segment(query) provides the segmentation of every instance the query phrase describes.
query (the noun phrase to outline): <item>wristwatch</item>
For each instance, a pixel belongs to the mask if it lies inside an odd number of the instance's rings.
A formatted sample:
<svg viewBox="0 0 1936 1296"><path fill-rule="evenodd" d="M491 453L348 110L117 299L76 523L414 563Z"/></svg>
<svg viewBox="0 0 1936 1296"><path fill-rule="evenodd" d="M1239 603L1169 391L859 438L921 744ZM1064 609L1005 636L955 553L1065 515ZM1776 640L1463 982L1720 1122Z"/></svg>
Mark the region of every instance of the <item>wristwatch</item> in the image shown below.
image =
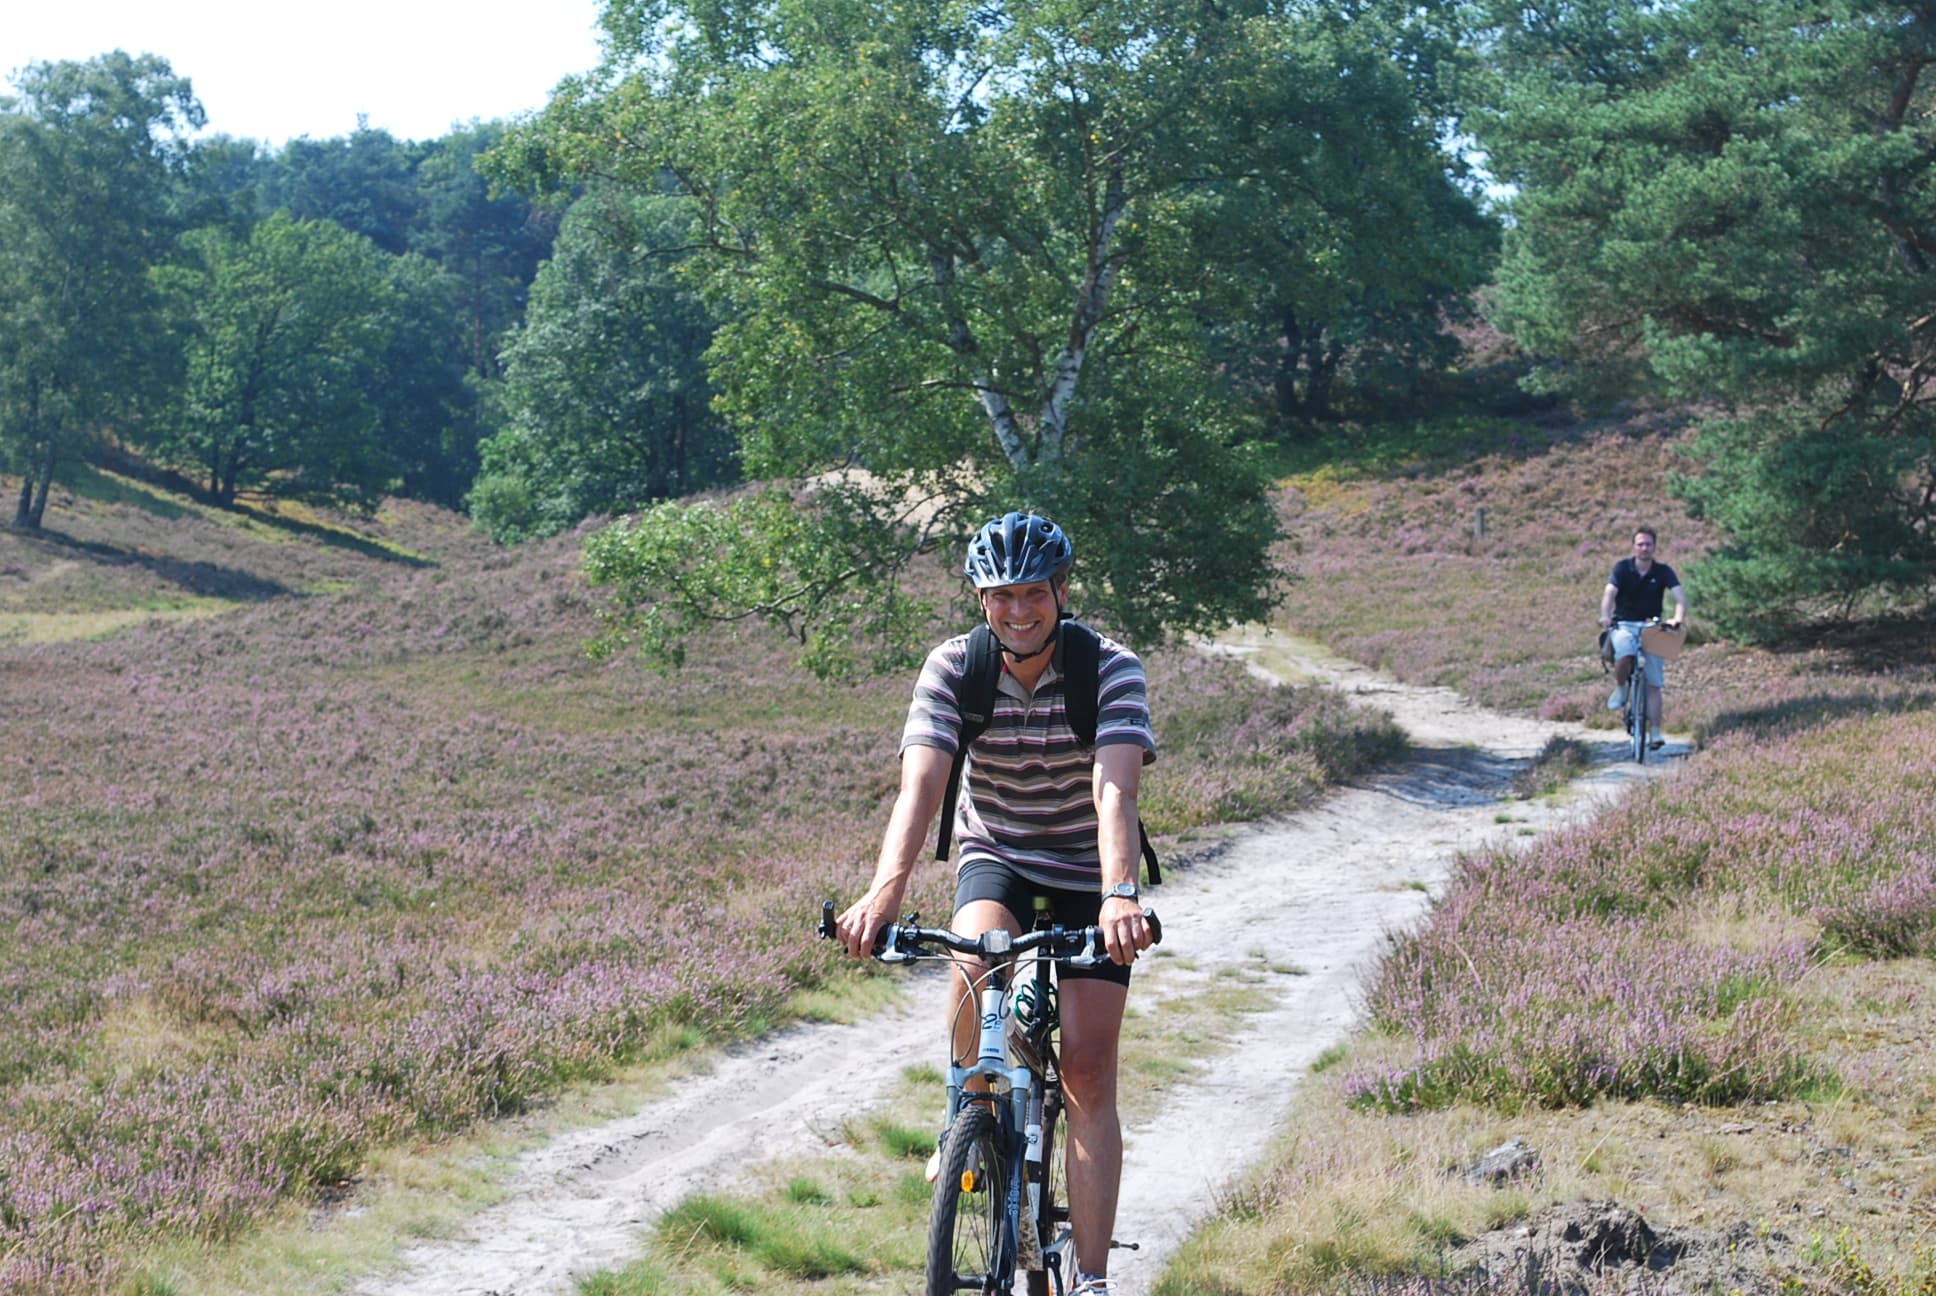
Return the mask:
<svg viewBox="0 0 1936 1296"><path fill-rule="evenodd" d="M1140 896L1139 886L1133 882L1123 882L1115 885L1103 893L1103 899L1120 898L1132 900L1137 900Z"/></svg>

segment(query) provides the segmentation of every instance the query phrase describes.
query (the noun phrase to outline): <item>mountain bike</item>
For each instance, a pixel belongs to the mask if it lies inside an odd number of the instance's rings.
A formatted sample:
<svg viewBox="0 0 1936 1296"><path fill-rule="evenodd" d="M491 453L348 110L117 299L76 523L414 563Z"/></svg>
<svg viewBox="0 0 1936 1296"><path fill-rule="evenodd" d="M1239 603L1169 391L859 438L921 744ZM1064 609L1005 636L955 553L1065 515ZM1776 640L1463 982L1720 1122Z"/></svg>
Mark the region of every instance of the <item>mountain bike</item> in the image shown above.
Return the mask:
<svg viewBox="0 0 1936 1296"><path fill-rule="evenodd" d="M876 939L875 957L886 964L947 960L980 1013L977 1049L972 1059L951 1056L947 1084L947 1116L931 1203L924 1296L1010 1294L1017 1269L1025 1273L1028 1296L1065 1296L1075 1277L1065 1169L1055 964L1062 959L1079 966L1097 966L1109 959L1099 928L1064 929L1038 912L1034 929L1018 937L998 928L971 939L946 929L921 927L915 914L885 928ZM834 903L822 905L819 934L834 939ZM1155 913L1145 910L1154 940L1161 942L1161 927ZM954 954L980 959L984 970L977 973Z"/></svg>

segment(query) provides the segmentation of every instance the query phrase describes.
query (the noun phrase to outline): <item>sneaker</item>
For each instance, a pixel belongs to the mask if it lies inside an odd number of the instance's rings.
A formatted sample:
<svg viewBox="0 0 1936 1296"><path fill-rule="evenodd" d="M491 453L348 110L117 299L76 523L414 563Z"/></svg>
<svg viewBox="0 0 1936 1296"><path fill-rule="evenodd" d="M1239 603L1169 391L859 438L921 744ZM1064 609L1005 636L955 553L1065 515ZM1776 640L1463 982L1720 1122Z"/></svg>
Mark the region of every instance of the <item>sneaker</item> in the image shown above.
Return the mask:
<svg viewBox="0 0 1936 1296"><path fill-rule="evenodd" d="M1069 1296L1108 1296L1112 1289L1109 1278L1092 1275L1081 1275Z"/></svg>
<svg viewBox="0 0 1936 1296"><path fill-rule="evenodd" d="M1648 746L1650 750L1658 751L1663 747L1665 739L1657 734L1649 740Z"/></svg>
<svg viewBox="0 0 1936 1296"><path fill-rule="evenodd" d="M941 1163L941 1150L939 1145L925 1163L924 1176L927 1183L931 1184L935 1183L939 1176Z"/></svg>
<svg viewBox="0 0 1936 1296"><path fill-rule="evenodd" d="M1610 711L1618 711L1625 705L1627 697L1627 685L1616 685L1609 697L1606 708Z"/></svg>

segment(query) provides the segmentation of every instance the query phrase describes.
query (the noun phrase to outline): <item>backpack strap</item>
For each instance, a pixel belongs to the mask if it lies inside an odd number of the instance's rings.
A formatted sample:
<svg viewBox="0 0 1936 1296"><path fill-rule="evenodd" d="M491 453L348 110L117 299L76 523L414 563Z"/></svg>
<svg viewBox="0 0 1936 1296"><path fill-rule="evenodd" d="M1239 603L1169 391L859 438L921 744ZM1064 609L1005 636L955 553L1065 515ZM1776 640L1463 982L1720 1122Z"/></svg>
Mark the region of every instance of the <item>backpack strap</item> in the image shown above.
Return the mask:
<svg viewBox="0 0 1936 1296"><path fill-rule="evenodd" d="M1063 622L1060 665L1064 676L1064 705L1072 730L1085 745L1093 747L1099 719L1100 637L1094 630L1073 619ZM1139 817L1138 827L1142 856L1151 886L1161 884L1160 864Z"/></svg>
<svg viewBox="0 0 1936 1296"><path fill-rule="evenodd" d="M969 747L988 727L991 721L1002 667L999 648L990 627L985 622L976 625L969 635L964 670L958 697L960 724L957 747L941 811L937 837L936 860L945 860L948 855L962 777Z"/></svg>

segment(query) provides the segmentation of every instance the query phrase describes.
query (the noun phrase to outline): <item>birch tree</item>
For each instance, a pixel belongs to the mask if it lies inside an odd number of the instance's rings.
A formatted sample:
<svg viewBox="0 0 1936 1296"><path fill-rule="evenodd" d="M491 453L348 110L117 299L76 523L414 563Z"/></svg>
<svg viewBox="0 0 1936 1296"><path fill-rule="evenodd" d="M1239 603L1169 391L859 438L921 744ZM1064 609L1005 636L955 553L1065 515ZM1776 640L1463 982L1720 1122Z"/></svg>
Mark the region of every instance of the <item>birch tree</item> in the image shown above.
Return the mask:
<svg viewBox="0 0 1936 1296"><path fill-rule="evenodd" d="M501 177L561 181L598 177L683 198L697 217L687 263L723 323L710 353L721 408L738 427L747 475L776 485L733 509L665 504L596 537L593 573L618 587L627 631L663 652L706 623L753 614L787 625L824 669L840 658L856 628L883 662L903 653L925 610L899 579L916 553L954 545L986 516L1027 504L1054 515L1078 538L1078 606L1144 642L1263 615L1273 601L1275 520L1247 440L1254 432L1205 340L1207 323L1235 299L1230 275L1251 249L1219 223L1311 184L1330 139L1356 114L1412 112L1386 55L1337 7L1109 0L966 3L959 0L730 0L699 5L607 0L607 64L559 93L547 111L495 154ZM1429 125L1401 121L1415 151L1435 153Z"/></svg>

